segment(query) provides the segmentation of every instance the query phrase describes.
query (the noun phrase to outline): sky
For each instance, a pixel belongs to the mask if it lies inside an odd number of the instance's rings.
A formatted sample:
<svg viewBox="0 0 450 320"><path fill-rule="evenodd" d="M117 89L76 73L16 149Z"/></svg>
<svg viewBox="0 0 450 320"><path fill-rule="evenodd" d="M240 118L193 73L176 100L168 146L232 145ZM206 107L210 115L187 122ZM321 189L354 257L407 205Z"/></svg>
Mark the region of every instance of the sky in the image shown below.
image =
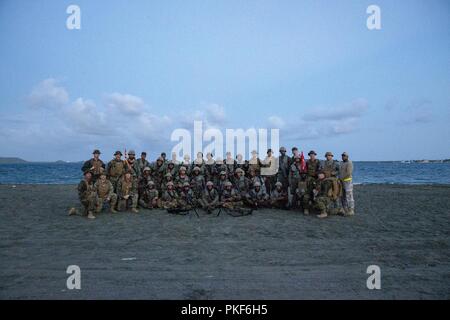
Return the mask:
<svg viewBox="0 0 450 320"><path fill-rule="evenodd" d="M162 151L169 153L178 141L170 141L174 129L184 128L192 131L194 120L202 121L205 129L218 129L225 135L225 129L280 129L280 144L289 149L294 145L306 152L314 148L322 159L327 150L337 155L346 150L354 160L450 159L450 1L362 1L315 0L307 1L234 1L91 1L50 1L0 0L0 156L12 156L34 161L77 161L90 158L93 149L101 149L103 159L110 160L115 150L146 151L152 160ZM80 8L81 29L68 30L66 9L73 3ZM381 30L368 30L366 23L368 18L367 7L374 4L380 8Z"/></svg>

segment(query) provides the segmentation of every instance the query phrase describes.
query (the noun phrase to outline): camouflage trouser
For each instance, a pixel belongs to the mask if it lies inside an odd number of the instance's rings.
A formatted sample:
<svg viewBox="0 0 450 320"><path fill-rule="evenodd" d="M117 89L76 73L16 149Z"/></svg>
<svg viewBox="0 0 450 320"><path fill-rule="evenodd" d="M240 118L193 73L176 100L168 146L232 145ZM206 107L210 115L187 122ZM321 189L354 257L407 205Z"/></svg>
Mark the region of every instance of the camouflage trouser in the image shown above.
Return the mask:
<svg viewBox="0 0 450 320"><path fill-rule="evenodd" d="M353 185L352 181L344 181L342 182L343 186L343 194L341 199L342 201L342 205L344 209L354 209L353 187Z"/></svg>
<svg viewBox="0 0 450 320"><path fill-rule="evenodd" d="M285 190L287 190L289 186L289 181L287 176L283 176L285 175L279 173L278 175L277 173L277 182L281 182L282 184L282 188Z"/></svg>
<svg viewBox="0 0 450 320"><path fill-rule="evenodd" d="M113 186L114 191L117 195L117 185L120 179L120 177L116 177L110 176L109 179L111 183Z"/></svg>
<svg viewBox="0 0 450 320"><path fill-rule="evenodd" d="M139 199L139 201L138 202L140 207L148 209L152 209L161 208L161 200L158 198L153 198L153 199L147 202L143 199Z"/></svg>
<svg viewBox="0 0 450 320"><path fill-rule="evenodd" d="M176 199L172 199L174 200L162 201L162 203L161 203L163 208L166 209L173 209L178 207L178 201Z"/></svg>
<svg viewBox="0 0 450 320"><path fill-rule="evenodd" d="M226 208L227 209L233 210L234 209L241 208L243 205L243 201L227 201L222 203L222 207Z"/></svg>
<svg viewBox="0 0 450 320"><path fill-rule="evenodd" d="M130 207L135 209L137 208L138 200L137 195L135 196L131 196L127 199L120 199L118 203L118 211L123 211Z"/></svg>
<svg viewBox="0 0 450 320"><path fill-rule="evenodd" d="M105 198L98 197L96 207L96 212L99 213L102 211L104 203L107 202L109 202L110 207L111 209L115 208L117 201L117 196L116 194L112 194L109 201Z"/></svg>
<svg viewBox="0 0 450 320"><path fill-rule="evenodd" d="M219 203L217 202L208 202L203 199L199 199L199 201L198 201L201 207L202 208L206 210L213 210L219 206Z"/></svg>
<svg viewBox="0 0 450 320"><path fill-rule="evenodd" d="M190 204L187 200L181 199L179 200L178 201L178 208L180 208L182 210L191 210L194 206L195 208L195 202L194 198Z"/></svg>
<svg viewBox="0 0 450 320"><path fill-rule="evenodd" d="M94 211L96 207L97 201L97 195L94 193L86 197L80 199L80 201L82 205L84 208L84 214L87 214L89 210L90 211Z"/></svg>
<svg viewBox="0 0 450 320"><path fill-rule="evenodd" d="M333 200L326 196L321 196L317 198L316 199L314 203L314 209L315 209L320 213L324 212L328 212L329 207Z"/></svg>
<svg viewBox="0 0 450 320"><path fill-rule="evenodd" d="M277 175L269 175L271 176L266 176L264 177L264 181L266 189L266 191L269 195L275 188L275 184L277 181Z"/></svg>
<svg viewBox="0 0 450 320"><path fill-rule="evenodd" d="M306 209L310 210L311 208L311 201L313 197L311 196L311 192L307 191L302 197L301 199L301 203L303 210Z"/></svg>

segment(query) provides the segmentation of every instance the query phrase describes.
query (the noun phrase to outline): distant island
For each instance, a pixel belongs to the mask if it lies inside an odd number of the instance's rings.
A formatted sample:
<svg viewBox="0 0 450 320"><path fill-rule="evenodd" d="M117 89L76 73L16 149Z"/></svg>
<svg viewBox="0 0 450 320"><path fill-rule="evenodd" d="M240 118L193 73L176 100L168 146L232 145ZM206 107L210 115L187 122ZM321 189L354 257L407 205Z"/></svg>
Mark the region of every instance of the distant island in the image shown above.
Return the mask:
<svg viewBox="0 0 450 320"><path fill-rule="evenodd" d="M17 157L0 157L0 164L12 164L27 163L27 161Z"/></svg>

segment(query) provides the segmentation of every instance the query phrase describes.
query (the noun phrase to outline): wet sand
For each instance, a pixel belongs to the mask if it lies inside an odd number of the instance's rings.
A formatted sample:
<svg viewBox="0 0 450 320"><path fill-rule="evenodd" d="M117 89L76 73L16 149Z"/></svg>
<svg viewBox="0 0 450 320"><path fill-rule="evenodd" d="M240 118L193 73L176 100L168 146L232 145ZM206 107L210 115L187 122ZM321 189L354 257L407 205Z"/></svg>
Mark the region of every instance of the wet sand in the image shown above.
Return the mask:
<svg viewBox="0 0 450 320"><path fill-rule="evenodd" d="M102 213L93 221L80 216L67 216L68 209L77 203L76 185L67 185L0 185L0 299L450 299L450 186L420 186L374 185L355 186L356 216L348 218L336 216L323 220L291 211L257 210L251 216L232 217L222 213L219 217L199 212L201 217L172 215L165 212L141 210L138 215L129 212L116 214ZM66 286L66 267L77 264L81 269L81 290L68 290ZM381 290L368 290L366 268L370 265L378 265L381 269Z"/></svg>

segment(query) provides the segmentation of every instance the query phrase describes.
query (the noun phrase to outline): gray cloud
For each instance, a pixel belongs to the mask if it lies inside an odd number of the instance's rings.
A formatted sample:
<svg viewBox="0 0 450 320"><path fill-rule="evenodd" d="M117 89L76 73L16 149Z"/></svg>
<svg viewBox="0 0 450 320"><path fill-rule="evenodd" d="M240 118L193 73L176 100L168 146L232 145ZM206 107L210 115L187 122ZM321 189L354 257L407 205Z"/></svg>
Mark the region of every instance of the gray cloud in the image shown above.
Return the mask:
<svg viewBox="0 0 450 320"><path fill-rule="evenodd" d="M55 108L62 107L67 104L69 100L69 96L65 88L61 86L59 86L57 80L49 78L44 80L35 86L32 90L27 100L29 105L34 108Z"/></svg>

